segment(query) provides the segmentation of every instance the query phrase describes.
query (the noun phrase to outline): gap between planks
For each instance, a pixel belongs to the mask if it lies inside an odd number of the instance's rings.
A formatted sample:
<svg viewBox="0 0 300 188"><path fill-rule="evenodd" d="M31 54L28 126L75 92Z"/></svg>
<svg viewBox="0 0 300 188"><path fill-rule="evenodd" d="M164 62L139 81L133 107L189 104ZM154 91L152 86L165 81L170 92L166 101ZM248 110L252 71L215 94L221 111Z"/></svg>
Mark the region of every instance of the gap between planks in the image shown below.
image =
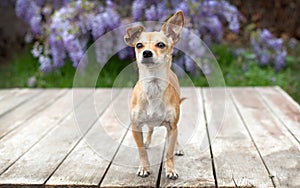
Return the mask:
<svg viewBox="0 0 300 188"><path fill-rule="evenodd" d="M30 121L33 117L38 115L42 113L49 106L54 102L63 96L67 91L68 90L56 90L52 89L50 90L44 91L36 97L32 97L32 99L27 101L25 104L18 108L14 108L8 113L4 115L0 118L0 140L11 132L18 128L18 127L23 125L24 126L26 122Z"/></svg>
<svg viewBox="0 0 300 188"><path fill-rule="evenodd" d="M244 111L239 111L241 107L240 106L241 104L236 102L241 102L240 101L235 101L237 99L235 99L233 95L231 95L231 101L232 99L235 103L235 108L239 113L239 117L245 122L243 122L245 127L247 130L247 131L256 147L256 148L259 153L261 148L264 150L264 147L259 147L254 141L255 140L257 140L253 138L255 137L251 137L252 135L250 132L252 129L252 127L246 127L250 125L250 124L248 120L244 120L246 114L250 113L250 116L252 111L248 110ZM234 184L238 186L239 181L234 178L236 178L235 176L232 180ZM264 102L264 107L263 108L267 107L269 109L268 114L270 115L270 106L266 105L267 103ZM212 151L215 156L214 145L214 141L212 144ZM278 124L278 126L283 123L282 122L278 122L279 120L278 121L274 121L277 126ZM80 146L79 143L78 145L75 149L70 152L71 154L74 153L76 148ZM263 154L260 154L261 159L264 160L264 158ZM67 159L64 159L64 162L62 165L66 162L65 161L66 160L71 156L70 154L67 158ZM216 166L216 175L217 173L218 174L218 166ZM275 115L271 113L273 118L276 117ZM164 176L165 174L163 173L160 175ZM283 133L287 136L289 134ZM265 163L266 167L267 169L267 165ZM269 116L268 116L269 119L271 117ZM218 175L217 176L217 180L218 179ZM274 176L277 178L279 177ZM282 128L284 128L283 125ZM269 160L268 158L267 162ZM80 144L82 143L81 141ZM217 157L216 160L218 159ZM62 167L58 168L59 169ZM249 129L251 128L251 130ZM277 185L279 185L278 183ZM251 112L248 112L249 111ZM276 165L275 166L276 168ZM108 171L109 173L109 170Z"/></svg>
<svg viewBox="0 0 300 188"><path fill-rule="evenodd" d="M232 93L233 99L239 112L245 123L247 129L253 140L259 152L267 170L269 171L269 175L273 182L274 186L300 186L299 165L299 153L300 155L298 144L290 135L284 127L270 112L268 108L264 103L259 95L254 88L233 88Z"/></svg>
<svg viewBox="0 0 300 188"><path fill-rule="evenodd" d="M15 148L21 148L14 151L11 157L9 152L0 152L1 163L0 174L3 174L23 156L39 143L43 138L63 121L73 110L66 111L65 109L72 109L71 96L71 91L68 91L64 96L47 108L47 110L40 113L41 117L35 115L30 122L25 126L21 126L16 130L10 133L9 136L3 138L0 143L0 149L5 151L9 150L10 147ZM82 95L78 102L74 104L75 106L79 105L88 97L88 93L86 91L79 89ZM22 147L19 146L22 145ZM2 175L0 179L1 180Z"/></svg>
<svg viewBox="0 0 300 188"><path fill-rule="evenodd" d="M299 105L288 96L281 88L277 87L273 88L274 87L267 87L259 88L255 88L256 91L260 96L263 100L264 104L268 107L269 111L272 113L274 118L278 119L285 128L298 143L299 145L300 143L300 129L299 131L300 123L300 110ZM282 99L286 99L283 102Z"/></svg>
<svg viewBox="0 0 300 188"><path fill-rule="evenodd" d="M234 107L233 102L229 96L230 89L225 90L224 88L212 88L208 89L203 89L203 95L205 102L206 100L205 106L207 117L207 121L208 123L207 128L210 133L210 139L216 173L216 179L219 187L252 187L253 185L269 187L273 185L272 184L268 177L268 173L263 166L262 162L246 130L238 113ZM252 166L256 166L255 170Z"/></svg>
<svg viewBox="0 0 300 188"><path fill-rule="evenodd" d="M127 126L125 130L119 122L128 114L121 114L120 119L114 118L119 109L127 108L126 97L123 92L116 92L120 94L118 97L113 97L115 100L109 104L109 105L97 121L95 125L89 130L85 136L68 156L46 183L46 187L58 187L65 186L72 187L72 185L79 186L97 187L103 176L106 172L109 165L119 146L127 132ZM105 100L104 95L102 98L98 97L100 102ZM101 158L99 154L106 156L106 158ZM96 105L100 107L104 105ZM106 100L110 101L107 97ZM108 142L103 142L103 140Z"/></svg>
<svg viewBox="0 0 300 188"><path fill-rule="evenodd" d="M42 93L44 91L40 89L21 89L23 90L19 90L11 95L8 96L4 99L6 100L0 100L0 107L1 105L0 112L0 118L14 109L24 104L32 98Z"/></svg>

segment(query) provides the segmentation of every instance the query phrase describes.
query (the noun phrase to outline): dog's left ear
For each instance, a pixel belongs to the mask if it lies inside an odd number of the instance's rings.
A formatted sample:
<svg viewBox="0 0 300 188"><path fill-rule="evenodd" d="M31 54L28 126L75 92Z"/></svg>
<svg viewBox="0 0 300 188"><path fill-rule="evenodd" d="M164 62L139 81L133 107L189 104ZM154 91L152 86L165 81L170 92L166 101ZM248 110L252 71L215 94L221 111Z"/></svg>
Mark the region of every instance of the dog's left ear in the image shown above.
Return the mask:
<svg viewBox="0 0 300 188"><path fill-rule="evenodd" d="M180 34L183 28L184 22L184 15L182 11L178 11L166 21L166 23L162 25L161 32L162 32L173 41L173 44L175 44L179 41L180 37Z"/></svg>

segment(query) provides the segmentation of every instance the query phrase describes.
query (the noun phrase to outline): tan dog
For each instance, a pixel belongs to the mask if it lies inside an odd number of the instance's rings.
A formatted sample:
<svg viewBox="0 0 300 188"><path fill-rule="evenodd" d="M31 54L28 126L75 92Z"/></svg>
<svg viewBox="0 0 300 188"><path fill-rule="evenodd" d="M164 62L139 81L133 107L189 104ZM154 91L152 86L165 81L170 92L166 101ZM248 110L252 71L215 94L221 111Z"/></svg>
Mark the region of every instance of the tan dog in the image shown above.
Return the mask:
<svg viewBox="0 0 300 188"><path fill-rule="evenodd" d="M130 114L133 136L138 147L140 162L140 166L136 175L143 177L147 177L150 173L149 166L149 162L146 149L150 144L154 126L164 126L167 128L168 136L168 146L166 154L166 163L165 161L166 176L171 179L178 179L178 174L174 167L174 157L173 159L175 145L177 145L177 125L180 113L180 97L178 80L176 76L170 68L172 63L172 54L174 45L179 41L181 32L184 24L184 16L182 11L179 11L168 19L166 23L162 27L160 32L144 32L145 28L142 26L127 28L124 39L127 45L135 47L136 58L139 71L139 79L134 88L131 100L131 110ZM142 128L146 124L149 129L146 140L144 145L143 139ZM183 155L183 151L179 150L175 154L179 155Z"/></svg>

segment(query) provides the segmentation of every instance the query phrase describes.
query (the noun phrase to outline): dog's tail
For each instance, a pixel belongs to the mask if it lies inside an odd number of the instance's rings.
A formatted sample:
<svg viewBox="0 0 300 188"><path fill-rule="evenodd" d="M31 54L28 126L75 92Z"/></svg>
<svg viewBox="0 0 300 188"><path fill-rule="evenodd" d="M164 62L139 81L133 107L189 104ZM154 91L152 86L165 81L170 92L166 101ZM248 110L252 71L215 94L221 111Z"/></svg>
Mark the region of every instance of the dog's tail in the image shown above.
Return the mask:
<svg viewBox="0 0 300 188"><path fill-rule="evenodd" d="M188 98L184 97L180 99L180 104L186 99Z"/></svg>

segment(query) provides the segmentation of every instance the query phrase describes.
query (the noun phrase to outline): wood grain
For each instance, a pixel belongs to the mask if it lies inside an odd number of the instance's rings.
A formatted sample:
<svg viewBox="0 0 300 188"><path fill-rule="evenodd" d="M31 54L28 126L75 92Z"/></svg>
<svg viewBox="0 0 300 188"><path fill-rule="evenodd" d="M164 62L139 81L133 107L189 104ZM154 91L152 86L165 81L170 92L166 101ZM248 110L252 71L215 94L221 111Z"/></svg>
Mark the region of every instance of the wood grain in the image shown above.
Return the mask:
<svg viewBox="0 0 300 188"><path fill-rule="evenodd" d="M300 187L300 162L299 158L300 156L299 145L291 136L283 126L270 112L254 88L234 88L232 91L233 97L236 104L256 145L259 150L264 161L276 186L281 187Z"/></svg>
<svg viewBox="0 0 300 188"><path fill-rule="evenodd" d="M52 157L58 154L57 153L51 154L51 148L52 152L59 148L55 143L55 138L58 138L60 134L56 133L62 125L61 120L69 113L73 111L72 107L73 103L72 98L72 92L70 91L39 115L34 117L29 123L12 132L1 140L0 145L0 163L1 170L0 183L6 184L17 183L15 184L23 183L31 184L32 177L36 180L32 181L40 185L41 176L46 174L44 167L48 165L46 161L49 160L56 160ZM81 95L81 101L87 97L87 96L92 90L80 89ZM70 123L72 120L70 114L63 122L70 126L74 125ZM69 143L71 141L66 138L65 142ZM67 132L63 132L64 134L68 134ZM42 138L43 142L39 142ZM16 163L15 160L19 160Z"/></svg>
<svg viewBox="0 0 300 188"><path fill-rule="evenodd" d="M216 170L216 174L219 187L251 187L254 185L260 187L273 187L272 183L269 178L267 170L265 169L257 151L248 134L238 113L235 108L233 102L229 96L230 88L226 92L225 88L220 89L214 88L210 88L208 89L204 89L204 94L205 106L208 122L208 128L213 127L218 130L217 133L210 134L211 141ZM221 116L215 116L214 108L219 110L223 110L223 116L221 112L217 113ZM221 109L223 105L224 109ZM216 119L218 120L211 120Z"/></svg>
<svg viewBox="0 0 300 188"><path fill-rule="evenodd" d="M18 92L14 92L10 95L6 97L5 96L5 100L0 100L0 117L4 114L8 112L13 109L19 105L20 105L31 99L41 93L43 91L40 89L23 89L21 90L16 91Z"/></svg>
<svg viewBox="0 0 300 188"><path fill-rule="evenodd" d="M50 89L48 90L43 92L37 96L33 98L27 102L19 108L16 108L4 115L0 118L0 139L14 129L25 122L27 120L36 115L41 111L57 100L58 98L62 96L62 94L66 92L66 90L56 89Z"/></svg>
<svg viewBox="0 0 300 188"><path fill-rule="evenodd" d="M281 122L288 130L291 134L297 141L300 144L300 108L298 104L289 96L281 89L278 87L260 87L255 89L259 92L260 95L276 118L278 118Z"/></svg>
<svg viewBox="0 0 300 188"><path fill-rule="evenodd" d="M133 187L215 187L214 173L219 187L273 187L273 183L278 187L300 187L300 171L299 116L300 106L278 87L261 87L253 88L227 88L230 98L225 95L221 88L208 88L202 89L182 88L182 97L187 97L182 106L179 127L179 140L183 146L186 155L179 157L175 156L175 166L179 174L179 179L172 181L165 178L162 158L165 141L165 127L157 128L154 132L152 144L148 150L151 163L152 174L146 178L137 177L138 155L135 143L129 129L129 109L128 104L132 89L73 89L66 92L62 90L48 90L22 89L0 90L0 109L2 113L0 117L0 133L5 135L0 141L0 187ZM206 123L208 127L212 151L209 148L208 136L206 130ZM211 156L213 157L213 166Z"/></svg>
<svg viewBox="0 0 300 188"><path fill-rule="evenodd" d="M101 116L84 138L66 159L62 165L57 170L46 183L46 187L68 186L69 187L83 186L90 187L97 187L117 150L122 139L128 128L123 127L115 113L115 106L117 103L119 108L126 109L127 107L127 92L123 91L110 105ZM110 101L107 97L110 97L110 95L102 96L97 106L104 106L99 104L105 100Z"/></svg>
<svg viewBox="0 0 300 188"><path fill-rule="evenodd" d="M135 142L134 142L131 130L128 131L120 147L118 152L113 160L111 165L109 168L107 173L99 186L104 187L121 187L125 186L130 187L152 187L156 185L163 149L164 143L164 131L161 129L155 132L153 136L154 139L152 144L148 151L152 174L149 177L145 178L138 177L136 174L139 163L137 150ZM127 91L126 96L127 106L123 108L123 117L119 118L125 120L123 123L124 128L129 128L130 121L129 120L129 109L128 104L131 97L131 91Z"/></svg>
<svg viewBox="0 0 300 188"><path fill-rule="evenodd" d="M211 157L209 153L208 138L206 132L204 115L203 110L202 96L201 92L199 88L186 88L182 89L182 96L188 98L182 103L181 110L181 120L178 127L179 137L179 141L183 147L184 152L184 156L175 156L175 165L176 169L179 173L179 177L176 181L167 179L165 175L165 171L164 168L161 177L161 187L213 187L215 186L212 168L211 164Z"/></svg>
<svg viewBox="0 0 300 188"><path fill-rule="evenodd" d="M0 100L2 100L11 95L15 95L13 94L15 93L20 89L0 89Z"/></svg>

